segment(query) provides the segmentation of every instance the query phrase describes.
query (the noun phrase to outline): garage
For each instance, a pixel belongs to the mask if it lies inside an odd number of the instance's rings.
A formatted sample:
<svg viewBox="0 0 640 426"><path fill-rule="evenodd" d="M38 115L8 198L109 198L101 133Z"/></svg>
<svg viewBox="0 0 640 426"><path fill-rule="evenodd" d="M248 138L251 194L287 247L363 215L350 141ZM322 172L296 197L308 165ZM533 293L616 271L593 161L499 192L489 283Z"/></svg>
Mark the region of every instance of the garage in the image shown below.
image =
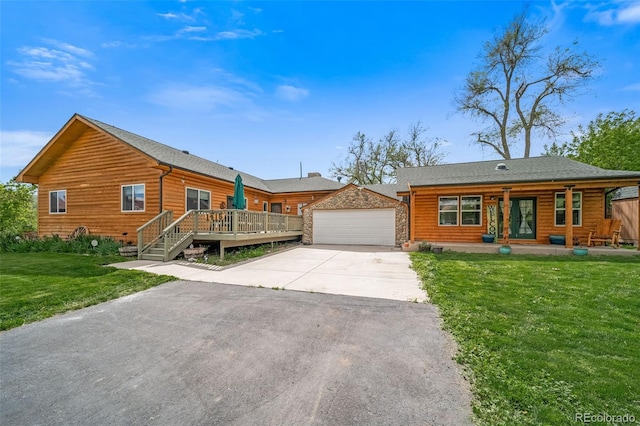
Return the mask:
<svg viewBox="0 0 640 426"><path fill-rule="evenodd" d="M313 244L380 245L392 246L396 244L396 212L394 208L387 208L383 209L353 209L331 210L313 210Z"/></svg>

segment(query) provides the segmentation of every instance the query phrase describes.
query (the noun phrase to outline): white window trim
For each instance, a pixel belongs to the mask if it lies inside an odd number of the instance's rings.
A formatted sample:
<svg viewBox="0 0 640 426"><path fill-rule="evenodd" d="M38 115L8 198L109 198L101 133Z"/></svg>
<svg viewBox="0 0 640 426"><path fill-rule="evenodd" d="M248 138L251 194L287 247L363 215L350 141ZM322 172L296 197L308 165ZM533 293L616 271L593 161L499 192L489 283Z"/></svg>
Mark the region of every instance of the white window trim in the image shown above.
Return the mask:
<svg viewBox="0 0 640 426"><path fill-rule="evenodd" d="M458 196L439 196L438 199L438 207L437 216L438 226L448 227L459 226L460 220L460 197ZM454 224L442 224L440 221L440 215L444 211L440 209L441 205L440 203L442 198L451 199L455 198L456 200L456 209L457 207L456 216L456 223Z"/></svg>
<svg viewBox="0 0 640 426"><path fill-rule="evenodd" d="M566 212L567 208L566 199L565 197L565 209L559 209L557 206L557 201L558 195L562 195L566 197L566 194L565 192L556 192L554 195L554 226L559 227L566 227L566 222L567 216ZM574 191L573 194L580 194L580 206L578 210L579 212L579 224L572 226L575 227L582 227L583 222L582 218L584 199L584 195L582 191ZM565 224L557 224L557 210L564 210L565 212ZM571 212L570 217L572 221L573 215L573 206L571 206Z"/></svg>
<svg viewBox="0 0 640 426"><path fill-rule="evenodd" d="M49 191L49 193L47 201L48 206L49 214L58 215L66 214L68 210L68 206L67 191L66 189L57 189L59 190L55 190ZM58 197L57 193L61 192L65 191L65 211L63 212L52 212L51 209L51 194L55 192L56 194L56 198L59 198Z"/></svg>
<svg viewBox="0 0 640 426"><path fill-rule="evenodd" d="M188 208L188 190L191 190L198 191L198 200L197 198L198 204L198 208L200 205L200 193L203 192L207 192L209 195L209 209L213 208L212 207L211 202L212 204L211 195L211 191L190 187L185 187L185 211L189 211ZM199 207L198 209L195 210L199 210Z"/></svg>
<svg viewBox="0 0 640 426"><path fill-rule="evenodd" d="M465 195L459 197L459 222L460 226L468 226L475 227L482 226L483 199L482 195ZM480 206L479 210L470 210L470 211L479 213L480 223L476 224L464 224L462 221L462 198L480 198Z"/></svg>
<svg viewBox="0 0 640 426"><path fill-rule="evenodd" d="M144 213L146 210L146 202L147 198L146 193L146 184L142 183L138 183L134 184L129 184L121 185L121 189L120 193L121 197L120 205L121 209L121 213ZM132 193L132 210L123 210L123 187L134 187L136 186L142 186L143 188L144 199L143 204L143 210L135 210L134 205L135 207L135 188L133 188Z"/></svg>

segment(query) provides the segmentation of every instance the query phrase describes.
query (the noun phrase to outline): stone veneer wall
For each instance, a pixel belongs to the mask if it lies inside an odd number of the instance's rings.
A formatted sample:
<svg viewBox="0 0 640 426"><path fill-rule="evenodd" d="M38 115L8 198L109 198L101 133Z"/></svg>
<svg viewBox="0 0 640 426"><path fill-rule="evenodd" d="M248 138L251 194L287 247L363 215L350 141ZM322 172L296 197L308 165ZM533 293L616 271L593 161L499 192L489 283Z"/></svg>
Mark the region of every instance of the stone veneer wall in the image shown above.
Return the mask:
<svg viewBox="0 0 640 426"><path fill-rule="evenodd" d="M366 189L358 189L356 186L347 188L325 198L309 206L303 210L303 218L304 224L302 242L305 244L313 244L313 210L367 209L384 208L395 208L396 212L396 246L400 246L408 239L408 210L407 206L399 201L393 200Z"/></svg>

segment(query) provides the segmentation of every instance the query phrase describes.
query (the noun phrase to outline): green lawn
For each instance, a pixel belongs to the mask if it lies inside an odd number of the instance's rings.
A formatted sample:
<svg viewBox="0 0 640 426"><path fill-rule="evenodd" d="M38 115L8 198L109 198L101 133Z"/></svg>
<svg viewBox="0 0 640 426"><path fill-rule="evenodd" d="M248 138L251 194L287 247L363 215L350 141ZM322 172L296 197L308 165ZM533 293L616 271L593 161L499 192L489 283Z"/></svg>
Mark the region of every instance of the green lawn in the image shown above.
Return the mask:
<svg viewBox="0 0 640 426"><path fill-rule="evenodd" d="M628 414L640 422L640 259L627 257L519 256L503 256L484 254L447 253L440 255L412 253L413 266L421 277L432 300L439 308L447 330L451 332L459 347L458 361L465 367L475 395L474 407L477 423L481 425L576 425L576 413L607 414L611 416Z"/></svg>
<svg viewBox="0 0 640 426"><path fill-rule="evenodd" d="M50 317L56 314L85 307L140 291L176 279L168 276L161 276L137 271L121 270L101 265L122 261L118 256L108 257L53 253L0 253L0 330L4 330Z"/></svg>

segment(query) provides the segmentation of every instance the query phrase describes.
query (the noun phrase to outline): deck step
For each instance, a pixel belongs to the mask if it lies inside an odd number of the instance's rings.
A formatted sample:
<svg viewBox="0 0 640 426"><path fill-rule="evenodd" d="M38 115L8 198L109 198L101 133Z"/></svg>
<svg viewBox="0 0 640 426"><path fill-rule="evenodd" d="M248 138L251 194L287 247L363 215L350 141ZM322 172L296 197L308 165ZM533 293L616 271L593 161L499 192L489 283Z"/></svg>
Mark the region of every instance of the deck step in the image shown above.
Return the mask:
<svg viewBox="0 0 640 426"><path fill-rule="evenodd" d="M146 254L160 255L164 255L164 248L160 247L159 248L153 247L149 248L145 253Z"/></svg>
<svg viewBox="0 0 640 426"><path fill-rule="evenodd" d="M163 255L161 254L153 254L145 253L141 255L141 259L144 260L163 261Z"/></svg>

